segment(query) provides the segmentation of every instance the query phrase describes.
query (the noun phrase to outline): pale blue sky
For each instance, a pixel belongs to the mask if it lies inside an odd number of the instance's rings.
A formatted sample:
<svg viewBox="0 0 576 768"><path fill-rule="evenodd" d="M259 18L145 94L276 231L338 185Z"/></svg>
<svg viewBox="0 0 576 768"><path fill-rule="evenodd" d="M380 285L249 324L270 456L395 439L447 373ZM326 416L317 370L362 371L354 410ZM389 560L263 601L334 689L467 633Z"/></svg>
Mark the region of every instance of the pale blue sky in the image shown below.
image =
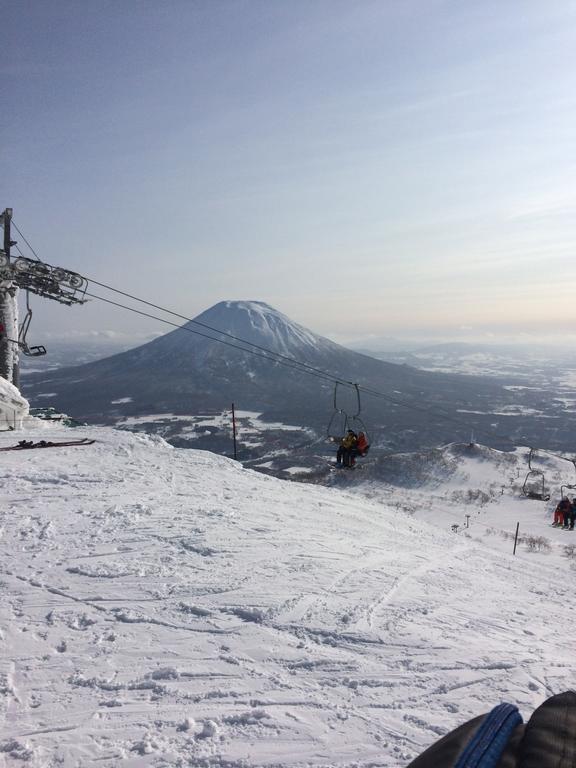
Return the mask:
<svg viewBox="0 0 576 768"><path fill-rule="evenodd" d="M478 332L556 332L573 330L576 313L576 3L569 0L202 0L4 0L3 9L1 159L2 206L13 206L15 220L45 261L66 266L192 315L223 299L263 299L316 331L336 337L423 331L458 336L465 328ZM75 329L157 330L157 326L96 303L73 311L36 300L36 321L52 331Z"/></svg>

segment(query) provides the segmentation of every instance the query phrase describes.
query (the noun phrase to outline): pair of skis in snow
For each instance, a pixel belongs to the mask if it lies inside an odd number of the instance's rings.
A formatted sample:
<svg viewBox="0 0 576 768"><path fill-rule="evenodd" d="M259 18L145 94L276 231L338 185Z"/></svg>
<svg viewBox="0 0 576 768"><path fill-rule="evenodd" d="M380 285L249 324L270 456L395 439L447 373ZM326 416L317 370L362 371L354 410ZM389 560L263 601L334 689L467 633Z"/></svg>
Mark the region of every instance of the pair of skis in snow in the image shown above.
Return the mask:
<svg viewBox="0 0 576 768"><path fill-rule="evenodd" d="M37 442L22 440L17 445L8 447L0 448L0 451L15 451L37 449L61 447L92 445L97 441L84 438L79 440L65 441L49 441L41 440Z"/></svg>

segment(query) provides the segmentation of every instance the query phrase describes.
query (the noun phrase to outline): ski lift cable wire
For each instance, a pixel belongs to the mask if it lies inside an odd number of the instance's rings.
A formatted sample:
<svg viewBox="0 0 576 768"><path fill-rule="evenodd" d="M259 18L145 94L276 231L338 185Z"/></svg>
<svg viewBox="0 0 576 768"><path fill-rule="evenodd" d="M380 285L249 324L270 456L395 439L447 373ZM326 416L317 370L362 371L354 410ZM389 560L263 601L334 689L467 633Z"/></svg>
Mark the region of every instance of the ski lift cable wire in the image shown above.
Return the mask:
<svg viewBox="0 0 576 768"><path fill-rule="evenodd" d="M239 347L223 339L196 332L172 322L159 317L94 294L85 294L91 297L164 323L178 329L186 330L213 341L218 341L227 345L283 365L294 370L307 373L325 381L329 381L334 384L354 388L357 393L361 392L384 400L398 406L436 417L460 426L470 428L469 424L437 409L426 408L394 398L380 391L365 387L353 382L337 378L332 374L290 357L279 353L203 323L114 287L108 284L86 277L88 281L105 289L158 310L200 326L220 336L224 336L246 346ZM520 447L507 436L490 431L480 429L476 426L476 431L491 437L496 437L514 447ZM37 260L41 261L33 247L22 232L13 221L14 226ZM257 353L254 349L259 349L263 354ZM255 348L247 350L247 346Z"/></svg>
<svg viewBox="0 0 576 768"><path fill-rule="evenodd" d="M445 420L463 426L470 426L439 410L434 413L430 410L397 399L378 391L362 386L357 383L339 378L316 367L249 341L228 332L221 330L177 312L124 291L90 277L84 276L88 281L100 287L163 312L199 326L219 335L261 351L265 355L257 355L270 360L275 358L287 367L309 373L332 383L337 387L342 386L355 389L356 393L362 392L385 400L396 405L431 415L436 415ZM16 229L38 260L37 254L20 230L14 225ZM101 297L86 293L93 298L114 303ZM162 321L157 317L142 312L143 316ZM204 337L216 341L224 341L220 339L204 335ZM498 437L513 445L509 439L503 436ZM180 329L182 326L172 323L166 323ZM125 305L116 302L117 306L128 309ZM484 434L494 436L494 433L484 431ZM243 351L251 351L243 347L239 347Z"/></svg>
<svg viewBox="0 0 576 768"><path fill-rule="evenodd" d="M407 403L380 392L337 377L327 372L272 350L206 324L169 309L87 276L84 276L88 281L100 287L163 312L200 326L212 332L257 349L266 354L260 356L270 360L276 359L285 361L286 366L309 373L332 383L336 386L340 385L352 388L359 392L382 398L394 404L429 414L432 412L427 409L418 407L413 404ZM91 297L140 314L170 325L176 328L182 328L182 326L162 319L100 296L86 293ZM15 228L36 257L40 261L38 255L24 235L12 220ZM445 419L464 426L469 426L440 411L436 414ZM198 333L200 336L225 343L224 340ZM242 351L251 352L245 347L239 347Z"/></svg>
<svg viewBox="0 0 576 768"><path fill-rule="evenodd" d="M308 373L332 382L336 386L343 386L354 389L357 393L361 392L387 401L396 405L439 417L456 424L469 428L470 425L438 409L434 411L398 399L379 391L337 377L333 374L285 355L273 351L263 346L249 342L239 337L190 318L186 316L95 280L89 277L85 277L89 282L126 297L205 328L210 331L226 337L264 352L266 359L282 361L288 367ZM516 445L507 437L483 430L484 435L496 436L512 445ZM221 341L226 344L222 338L206 337L216 341ZM177 324L169 323L178 329L183 327ZM243 346L242 351L251 352ZM117 305L126 308L123 304L117 303ZM105 299L94 295L93 298ZM158 319L155 315L153 319Z"/></svg>
<svg viewBox="0 0 576 768"><path fill-rule="evenodd" d="M217 338L200 333L167 320L95 294L86 293L90 297L163 323L175 328L188 331L213 341L216 341L280 364L291 369L306 373L325 381L329 381L336 386L340 385L353 388L360 392L379 398L398 406L436 417L469 429L470 425L437 409L433 410L400 400L377 390L362 386L357 383L337 378L332 374L290 357L273 351L224 331L220 330L176 312L86 276L88 281L103 288L171 315L203 327L212 332L253 348L251 349L228 342L221 338ZM491 437L496 437L514 447L518 447L515 442L506 436L477 428L477 431ZM37 260L41 261L33 247L22 232L13 221L14 226ZM263 354L253 351L259 349Z"/></svg>
<svg viewBox="0 0 576 768"><path fill-rule="evenodd" d="M195 324L221 336L231 339L246 346L239 346L228 341L184 327L165 319L95 294L86 293L87 296L166 324L171 326L226 345L282 365L302 373L306 373L333 384L353 388L359 392L384 400L398 406L439 418L462 427L470 428L470 424L441 411L436 408L427 408L400 400L377 390L348 381L313 366L277 352L206 324L104 283L85 276L88 281L105 289L178 318ZM476 426L476 431L490 437L496 437L514 448L521 447L507 436L495 432L482 429ZM37 260L42 262L37 253L12 219L12 224ZM546 450L549 454L565 460L571 460ZM21 254L23 252L16 246Z"/></svg>
<svg viewBox="0 0 576 768"><path fill-rule="evenodd" d="M23 252L17 243L15 246L14 246L19 253L21 257L26 258L25 254Z"/></svg>
<svg viewBox="0 0 576 768"><path fill-rule="evenodd" d="M215 328L207 324L150 301L146 300L122 290L84 275L85 279L89 282L100 287L130 299L141 303L165 313L195 324L208 330L264 352L268 357L276 357L287 361L296 366L321 374L325 374L325 372L313 366L281 353L275 352L261 345L251 342L226 331ZM40 260L37 254L21 232L12 221L15 228L22 237L38 261ZM351 387L355 386L354 382L349 381L342 379L338 379L339 383L344 386ZM336 378L332 376L332 380L336 382ZM21 255L24 256L21 250L18 248Z"/></svg>
<svg viewBox="0 0 576 768"><path fill-rule="evenodd" d="M291 359L285 360L279 359L233 343L224 339L215 337L177 324L169 320L92 293L86 291L86 296L163 323L179 330L185 331L212 341L218 342L239 350L287 367L302 373L306 373L319 379L334 384L339 384L350 386L350 383L337 379L328 373L317 369L304 369L297 367ZM377 398L383 399L396 405L450 422L462 427L470 428L470 424L442 412L429 409L391 397L381 392L358 385L359 391ZM518 445L507 436L475 427L477 432L490 437L497 437L504 442L508 443L511 447L524 447Z"/></svg>
<svg viewBox="0 0 576 768"><path fill-rule="evenodd" d="M573 464L573 465L576 470L576 458L573 458L561 455L547 449L541 448L536 448L529 445L530 454L535 453L544 453L560 460L567 461Z"/></svg>
<svg viewBox="0 0 576 768"><path fill-rule="evenodd" d="M336 381L343 386L354 387L355 383L350 381L339 379L307 363L303 362L284 354L276 352L264 346L244 339L226 331L221 330L202 322L154 303L141 298L134 295L88 277L85 278L90 282L100 287L118 294L130 299L144 304L153 308L204 328L212 332L266 353L267 357L273 357L284 360L294 366L298 366L303 369L329 376L334 382Z"/></svg>
<svg viewBox="0 0 576 768"><path fill-rule="evenodd" d="M209 325L139 297L87 276L83 276L90 282L100 287L178 318L195 324L219 335L259 350L265 354L259 355L271 360L276 359L285 361L286 366L303 372L307 372L332 382L337 389L339 385L355 389L357 394L361 392L387 401L396 405L430 415L435 415L444 420L470 428L468 424L438 409L433 410L400 400L377 390L362 386L357 383L339 378L328 372L283 354L275 352L263 346L248 341L228 332L220 330ZM516 445L508 437L484 430L484 434L498 437L511 445ZM38 255L20 230L14 225L16 229L38 260ZM87 293L91 297L111 303L123 308L130 309L124 305ZM160 318L144 313L140 314L165 322ZM165 321L177 329L183 326ZM212 340L225 342L221 339L204 336ZM245 347L241 347L242 351L251 352Z"/></svg>
<svg viewBox="0 0 576 768"><path fill-rule="evenodd" d="M427 408L395 398L390 395L354 382L339 378L329 372L323 370L285 355L273 351L263 346L249 342L239 337L190 318L161 306L87 277L89 281L101 287L121 295L205 328L208 330L259 350L265 354L260 356L273 361L277 360L287 367L316 376L332 383L335 387L342 386L354 389L358 393L366 394L386 401L398 406L439 418L457 425L469 429L471 425L444 412L436 407L433 409ZM475 427L476 431L491 437L496 437L513 447L520 447L515 442L505 435ZM204 337L234 346L222 339L206 336ZM169 323L176 328L182 328L179 324ZM252 352L243 346L241 351ZM117 303L119 307L128 308L121 304ZM103 300L103 297L92 296ZM155 315L152 319L158 319Z"/></svg>
<svg viewBox="0 0 576 768"><path fill-rule="evenodd" d="M36 260L40 262L42 261L38 255L35 250L25 236L16 224L13 218L11 220L11 224L26 244L36 259ZM24 255L17 244L16 247L17 249L24 258Z"/></svg>

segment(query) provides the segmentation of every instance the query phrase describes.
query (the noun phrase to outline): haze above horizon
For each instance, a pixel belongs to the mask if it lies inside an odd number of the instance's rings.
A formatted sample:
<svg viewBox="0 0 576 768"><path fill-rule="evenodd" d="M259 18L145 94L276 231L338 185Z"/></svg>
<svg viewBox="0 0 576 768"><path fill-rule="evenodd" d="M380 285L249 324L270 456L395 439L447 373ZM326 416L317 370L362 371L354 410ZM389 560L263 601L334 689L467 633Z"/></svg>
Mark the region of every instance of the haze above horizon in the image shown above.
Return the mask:
<svg viewBox="0 0 576 768"><path fill-rule="evenodd" d="M263 0L164 3L99 0L84 5L67 0L8 2L3 15L5 38L0 60L6 109L1 129L4 194L0 207L14 207L14 220L46 262L64 266L192 316L223 299L257 299L267 302L306 327L340 341L373 335L461 339L548 338L573 332L576 313L574 248L576 241L576 99L572 82L576 63L576 3L569 0L455 3L436 0L325 0L270 3ZM135 336L165 330L155 323L97 302L70 310L39 299L34 302L36 328L61 336L104 331Z"/></svg>

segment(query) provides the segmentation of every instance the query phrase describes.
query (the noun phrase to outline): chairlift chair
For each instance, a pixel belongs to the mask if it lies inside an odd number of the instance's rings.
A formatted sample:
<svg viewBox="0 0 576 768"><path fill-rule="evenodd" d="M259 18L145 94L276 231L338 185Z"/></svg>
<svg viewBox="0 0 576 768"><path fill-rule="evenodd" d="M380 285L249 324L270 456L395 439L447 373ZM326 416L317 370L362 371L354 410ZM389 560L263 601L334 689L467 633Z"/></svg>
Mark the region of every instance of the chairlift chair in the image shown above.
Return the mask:
<svg viewBox="0 0 576 768"><path fill-rule="evenodd" d="M524 496L533 500L548 501L550 496L545 487L545 477L543 471L532 468L531 462L536 449L530 448L528 459L528 465L529 469L522 487L522 492Z"/></svg>
<svg viewBox="0 0 576 768"><path fill-rule="evenodd" d="M18 345L24 355L32 357L44 356L47 353L46 348L42 345L29 346L26 339L32 318L32 311L29 302L29 292L26 290L26 305L27 311L19 329L18 340Z"/></svg>
<svg viewBox="0 0 576 768"><path fill-rule="evenodd" d="M344 408L340 407L338 397L338 388L344 385L340 382L336 382L334 390L333 403L334 409L327 428L327 437L333 441L342 437L350 430L356 433L363 432L369 444L370 443L369 434L364 421L361 417L361 401L359 388L359 384L354 384L356 405L354 414L348 413Z"/></svg>
<svg viewBox="0 0 576 768"><path fill-rule="evenodd" d="M364 458L366 455L370 446L370 438L364 421L361 416L361 402L359 384L353 384L355 391L355 405L353 413L348 412L345 408L341 407L338 396L338 386L346 386L340 382L335 383L333 402L334 410L330 419L327 430L327 437L332 443L341 440L348 431L352 431L357 435L362 432L366 439L366 448L361 452L358 449L351 454L351 461L353 466L355 458Z"/></svg>
<svg viewBox="0 0 576 768"><path fill-rule="evenodd" d="M565 489L568 490L576 490L576 484L565 484L561 486L561 498L563 499L568 497L565 493ZM571 462L575 471L576 473L576 459L565 459Z"/></svg>

